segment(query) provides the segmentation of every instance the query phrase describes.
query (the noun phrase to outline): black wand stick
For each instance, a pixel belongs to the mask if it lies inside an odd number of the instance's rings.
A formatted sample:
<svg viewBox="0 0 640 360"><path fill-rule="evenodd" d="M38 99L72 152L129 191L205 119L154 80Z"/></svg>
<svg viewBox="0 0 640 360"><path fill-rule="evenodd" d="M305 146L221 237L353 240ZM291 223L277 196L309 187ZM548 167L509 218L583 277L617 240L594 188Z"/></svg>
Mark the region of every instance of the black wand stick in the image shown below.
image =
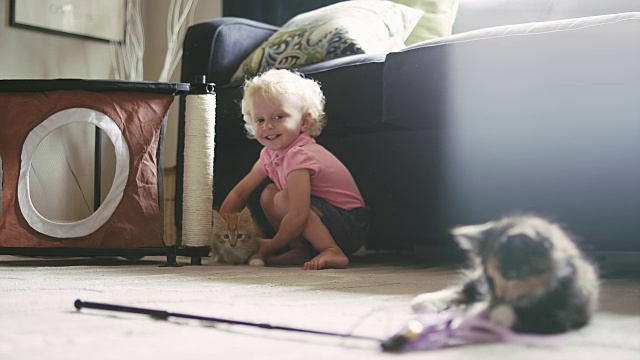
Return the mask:
<svg viewBox="0 0 640 360"><path fill-rule="evenodd" d="M169 312L167 311L117 305L103 303L89 302L78 299L74 303L75 308L79 311L84 308L104 310L139 314L148 315L155 319L162 320L167 320L171 317L195 320L246 326L272 330L277 330L304 333L329 336L373 341L381 343L381 340L376 338L363 336L336 333L312 330L290 327L273 325L264 323L256 323L212 317L207 317L195 315Z"/></svg>

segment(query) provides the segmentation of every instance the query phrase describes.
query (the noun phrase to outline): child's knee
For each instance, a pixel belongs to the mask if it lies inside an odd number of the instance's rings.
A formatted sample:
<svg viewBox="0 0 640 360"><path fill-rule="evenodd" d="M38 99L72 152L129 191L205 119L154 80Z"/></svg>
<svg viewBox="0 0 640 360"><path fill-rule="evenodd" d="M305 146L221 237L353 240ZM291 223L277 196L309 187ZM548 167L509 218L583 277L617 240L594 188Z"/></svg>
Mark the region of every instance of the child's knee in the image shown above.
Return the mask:
<svg viewBox="0 0 640 360"><path fill-rule="evenodd" d="M268 208L272 207L275 195L279 192L275 184L268 184L264 189L261 194L260 199L260 203L262 207L263 208L267 207Z"/></svg>

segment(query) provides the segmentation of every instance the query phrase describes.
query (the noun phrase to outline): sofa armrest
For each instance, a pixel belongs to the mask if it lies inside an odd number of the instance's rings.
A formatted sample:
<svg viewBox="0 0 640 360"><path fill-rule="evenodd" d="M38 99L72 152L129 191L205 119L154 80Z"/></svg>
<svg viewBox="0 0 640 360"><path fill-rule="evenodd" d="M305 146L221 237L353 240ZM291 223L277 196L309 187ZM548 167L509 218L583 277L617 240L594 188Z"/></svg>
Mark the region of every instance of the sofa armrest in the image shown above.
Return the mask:
<svg viewBox="0 0 640 360"><path fill-rule="evenodd" d="M269 37L278 30L278 27L246 19L231 17L222 17L213 19L193 25L187 30L183 46L181 81L189 83L206 74L207 81L222 85L228 83L235 72L245 58Z"/></svg>

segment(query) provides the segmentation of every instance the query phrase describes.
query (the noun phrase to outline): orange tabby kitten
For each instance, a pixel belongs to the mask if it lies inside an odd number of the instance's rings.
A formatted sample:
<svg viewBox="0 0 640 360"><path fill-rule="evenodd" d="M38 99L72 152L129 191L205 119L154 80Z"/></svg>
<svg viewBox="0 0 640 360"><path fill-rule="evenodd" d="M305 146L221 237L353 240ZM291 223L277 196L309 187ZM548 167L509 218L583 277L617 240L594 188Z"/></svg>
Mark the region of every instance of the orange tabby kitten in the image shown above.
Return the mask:
<svg viewBox="0 0 640 360"><path fill-rule="evenodd" d="M216 262L223 262L235 265L242 264L248 264L254 266L264 266L264 262L257 257L259 246L256 240L256 236L262 236L260 229L253 220L249 208L245 207L240 213L220 213L214 209L213 217L212 254Z"/></svg>

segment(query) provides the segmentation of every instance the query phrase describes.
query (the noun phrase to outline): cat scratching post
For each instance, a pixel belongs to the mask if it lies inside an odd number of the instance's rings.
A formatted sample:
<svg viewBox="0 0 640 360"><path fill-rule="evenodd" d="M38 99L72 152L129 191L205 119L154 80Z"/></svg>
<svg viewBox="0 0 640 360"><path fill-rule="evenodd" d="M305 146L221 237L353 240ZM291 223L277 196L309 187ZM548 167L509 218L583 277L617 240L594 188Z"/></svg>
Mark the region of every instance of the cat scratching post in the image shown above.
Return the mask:
<svg viewBox="0 0 640 360"><path fill-rule="evenodd" d="M216 98L213 84L206 84L203 78L199 84L191 84L191 92L186 96L185 119L184 160L183 203L182 246L187 247L209 247L211 239L213 192L213 163L214 157L215 115Z"/></svg>

